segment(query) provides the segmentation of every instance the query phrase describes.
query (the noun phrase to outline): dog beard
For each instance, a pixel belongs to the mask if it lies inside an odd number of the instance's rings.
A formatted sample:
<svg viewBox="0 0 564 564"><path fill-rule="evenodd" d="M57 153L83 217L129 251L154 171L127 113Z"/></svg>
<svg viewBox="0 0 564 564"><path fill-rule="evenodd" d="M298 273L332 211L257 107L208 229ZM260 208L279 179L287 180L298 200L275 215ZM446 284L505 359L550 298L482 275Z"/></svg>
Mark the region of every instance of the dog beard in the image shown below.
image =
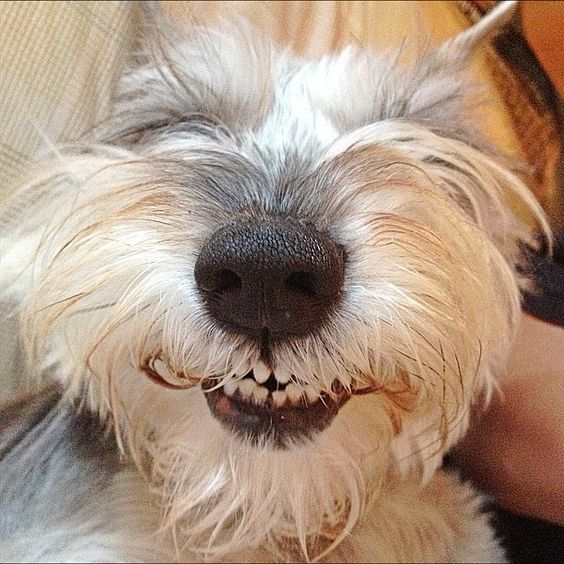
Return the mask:
<svg viewBox="0 0 564 564"><path fill-rule="evenodd" d="M203 30L188 42L169 27L157 35L152 60L123 77L114 115L86 141L40 167L13 202L26 202L26 219L15 223L3 239L3 276L9 297L18 303L26 349L35 373L54 373L69 395L110 422L121 448L153 482L163 499L163 528L175 531L177 545L213 559L260 546L280 556L295 550L304 558L321 557L344 540L390 485L406 479L428 482L447 449L466 431L472 401L487 401L513 338L519 311L518 246L532 243L529 231L510 210L509 199L518 197L546 229L541 210L520 180L468 132L464 122L465 64L472 47L490 28L475 30L425 55L413 66L397 66L395 55L383 56L351 48L319 61L299 61L275 49L244 27L218 32ZM345 250L345 271L338 304L314 331L289 338L261 339L228 329L211 314L193 273L202 250L213 235L236 222L272 223L283 219L314 227ZM258 375L265 371L265 347L271 381L287 379L283 389L262 387ZM242 417L264 419L257 432ZM256 407L238 409L234 396Z"/></svg>

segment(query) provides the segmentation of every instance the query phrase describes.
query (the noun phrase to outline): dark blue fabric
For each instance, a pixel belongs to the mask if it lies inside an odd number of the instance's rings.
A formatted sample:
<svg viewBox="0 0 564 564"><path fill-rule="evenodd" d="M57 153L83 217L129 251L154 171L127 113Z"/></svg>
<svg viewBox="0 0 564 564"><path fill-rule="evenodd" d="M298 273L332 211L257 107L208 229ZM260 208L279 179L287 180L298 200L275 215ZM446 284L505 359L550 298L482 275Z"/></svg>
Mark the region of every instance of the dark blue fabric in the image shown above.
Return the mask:
<svg viewBox="0 0 564 564"><path fill-rule="evenodd" d="M555 246L553 256L549 257L544 251L535 254L532 250L526 251L530 264L528 272L535 282L535 291L523 295L523 309L528 313L542 320L564 326L564 230L555 234Z"/></svg>
<svg viewBox="0 0 564 564"><path fill-rule="evenodd" d="M552 523L527 517L506 510L494 504L488 509L492 517L492 523L506 551L510 563L517 564L533 563L538 564L561 564L564 560L564 528Z"/></svg>

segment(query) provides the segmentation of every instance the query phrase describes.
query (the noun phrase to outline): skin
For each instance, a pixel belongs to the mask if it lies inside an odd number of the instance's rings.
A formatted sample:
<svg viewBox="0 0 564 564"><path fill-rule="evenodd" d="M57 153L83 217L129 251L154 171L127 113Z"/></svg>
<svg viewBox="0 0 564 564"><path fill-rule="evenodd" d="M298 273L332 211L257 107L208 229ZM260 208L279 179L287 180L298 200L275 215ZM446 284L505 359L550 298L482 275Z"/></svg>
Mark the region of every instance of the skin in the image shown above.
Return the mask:
<svg viewBox="0 0 564 564"><path fill-rule="evenodd" d="M544 322L524 313L521 327L511 355L506 377L500 382L501 393L495 394L488 410L477 422L456 450L455 457L464 474L472 479L485 492L492 495L501 506L518 513L564 525L564 481L562 472L564 465L564 328Z"/></svg>

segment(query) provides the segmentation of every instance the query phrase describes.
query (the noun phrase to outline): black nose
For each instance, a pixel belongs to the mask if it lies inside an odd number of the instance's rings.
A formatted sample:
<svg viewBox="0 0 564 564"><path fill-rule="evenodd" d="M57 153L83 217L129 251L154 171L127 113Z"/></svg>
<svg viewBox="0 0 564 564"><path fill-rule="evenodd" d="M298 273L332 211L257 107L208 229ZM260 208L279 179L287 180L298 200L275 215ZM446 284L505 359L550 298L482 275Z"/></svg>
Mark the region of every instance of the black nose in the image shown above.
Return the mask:
<svg viewBox="0 0 564 564"><path fill-rule="evenodd" d="M207 240L196 262L195 277L198 288L209 313L229 328L254 337L260 337L267 333L270 338L279 339L310 334L323 324L340 300L344 279L344 252L341 246L312 227L291 221L276 219L239 222L220 229Z"/></svg>

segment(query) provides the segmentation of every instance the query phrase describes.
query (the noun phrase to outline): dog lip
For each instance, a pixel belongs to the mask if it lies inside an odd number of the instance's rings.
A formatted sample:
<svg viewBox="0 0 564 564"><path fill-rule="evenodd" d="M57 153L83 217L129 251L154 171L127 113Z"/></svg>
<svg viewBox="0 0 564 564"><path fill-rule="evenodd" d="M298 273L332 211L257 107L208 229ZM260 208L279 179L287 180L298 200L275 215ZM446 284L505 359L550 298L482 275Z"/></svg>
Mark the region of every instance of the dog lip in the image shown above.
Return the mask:
<svg viewBox="0 0 564 564"><path fill-rule="evenodd" d="M161 349L158 349L142 361L138 369L143 372L151 381L160 386L169 389L184 389L192 387L201 381L188 373L172 369L168 363L164 360ZM161 366L158 366L160 362Z"/></svg>
<svg viewBox="0 0 564 564"><path fill-rule="evenodd" d="M277 407L269 403L260 405L244 399L237 392L229 397L221 387L216 387L216 383L212 380L203 380L202 386L208 405L213 416L225 427L236 435L247 439L256 444L270 443L277 448L286 448L292 443L301 443L310 439L315 435L327 428L336 416L339 410L351 396L343 391L334 398L326 394L322 394L316 403Z"/></svg>

